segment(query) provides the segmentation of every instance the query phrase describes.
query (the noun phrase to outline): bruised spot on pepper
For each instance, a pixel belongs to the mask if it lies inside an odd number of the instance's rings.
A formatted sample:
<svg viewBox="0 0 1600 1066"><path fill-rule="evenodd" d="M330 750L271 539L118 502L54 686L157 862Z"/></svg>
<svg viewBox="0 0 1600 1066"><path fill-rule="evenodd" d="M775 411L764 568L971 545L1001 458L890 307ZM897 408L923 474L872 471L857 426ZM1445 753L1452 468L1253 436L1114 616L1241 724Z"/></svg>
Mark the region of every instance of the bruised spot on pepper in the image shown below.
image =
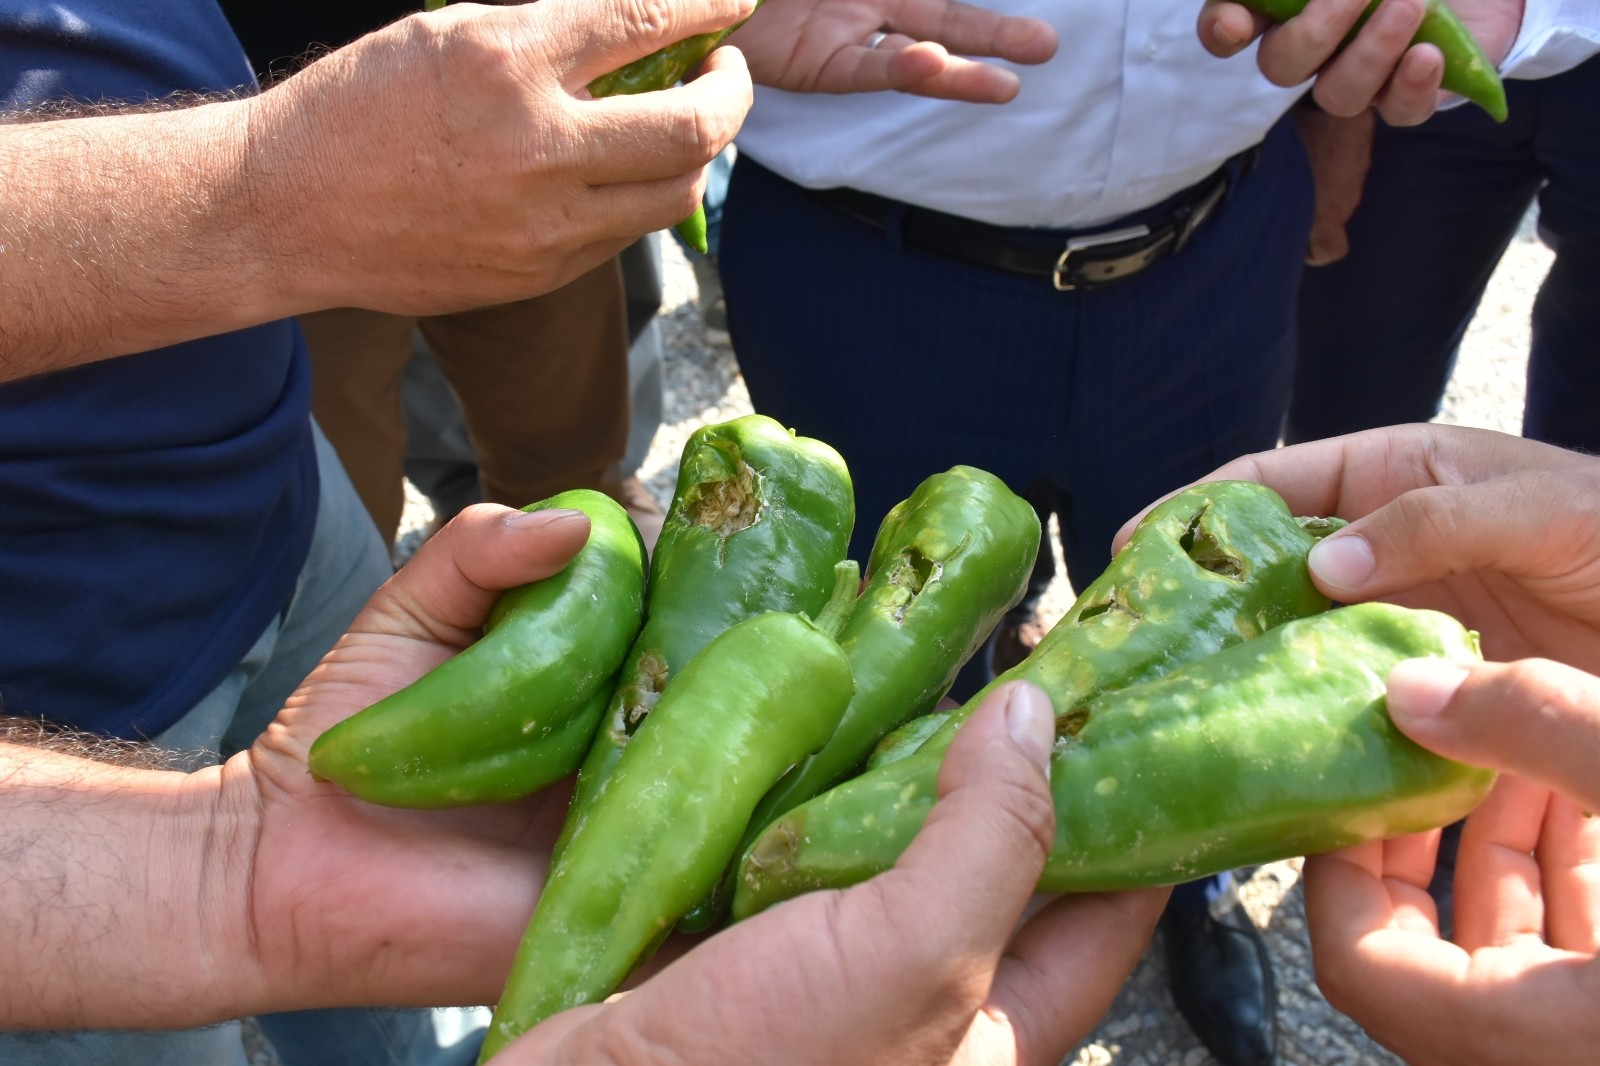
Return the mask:
<svg viewBox="0 0 1600 1066"><path fill-rule="evenodd" d="M741 876L752 889L760 890L762 874L770 870L780 870L794 865L803 831L803 818L797 814L781 819L768 828L755 842L745 856L742 865Z"/></svg>
<svg viewBox="0 0 1600 1066"><path fill-rule="evenodd" d="M655 651L647 651L640 656L637 667L639 680L623 690L622 697L623 722L626 735L633 735L658 700L666 686L670 671L667 662Z"/></svg>
<svg viewBox="0 0 1600 1066"><path fill-rule="evenodd" d="M1122 612L1136 621L1142 616L1140 611L1122 600L1117 587L1113 585L1107 591L1103 599L1086 604L1078 614L1076 622L1080 624L1099 616L1112 612Z"/></svg>
<svg viewBox="0 0 1600 1066"><path fill-rule="evenodd" d="M943 567L941 562L928 557L915 546L908 546L895 559L892 565L889 578L890 585L905 590L909 595L897 603L892 613L895 622L901 622L924 589L940 577Z"/></svg>
<svg viewBox="0 0 1600 1066"><path fill-rule="evenodd" d="M758 474L749 464L739 458L732 477L700 482L685 491L682 503L682 511L689 523L707 528L723 539L755 524L762 510L763 502L756 489Z"/></svg>
<svg viewBox="0 0 1600 1066"><path fill-rule="evenodd" d="M1179 540L1179 546L1195 564L1206 571L1236 580L1244 579L1244 564L1239 557L1223 548L1210 529L1206 520L1210 507L1209 502L1192 520Z"/></svg>
<svg viewBox="0 0 1600 1066"><path fill-rule="evenodd" d="M1075 739L1079 735L1090 719L1090 712L1087 706L1079 706L1058 717L1056 722L1055 731L1057 738Z"/></svg>

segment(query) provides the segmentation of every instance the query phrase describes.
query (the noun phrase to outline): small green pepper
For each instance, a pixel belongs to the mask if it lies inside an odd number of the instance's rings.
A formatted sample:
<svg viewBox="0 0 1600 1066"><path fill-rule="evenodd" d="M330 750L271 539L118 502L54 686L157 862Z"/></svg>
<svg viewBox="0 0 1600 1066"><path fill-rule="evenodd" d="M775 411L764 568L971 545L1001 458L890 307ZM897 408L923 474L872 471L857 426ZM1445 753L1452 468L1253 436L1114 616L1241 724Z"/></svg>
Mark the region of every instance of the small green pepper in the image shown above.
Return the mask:
<svg viewBox="0 0 1600 1066"><path fill-rule="evenodd" d="M1054 842L1038 885L1040 892L1112 891L1177 883L1231 869L1432 829L1466 816L1486 794L1495 774L1437 756L1407 739L1390 721L1385 706L1385 676L1402 659L1429 656L1461 661L1478 657L1476 637L1448 615L1368 602L1290 622L1149 682L1101 695L1058 716L1058 739L1051 759L1051 787L1057 820ZM846 820L875 814L880 821L897 819L902 811L838 811L824 819L798 820L751 850L747 867L761 892L741 901L741 916L812 882L894 860ZM862 843L877 851L869 856L849 852Z"/></svg>
<svg viewBox="0 0 1600 1066"><path fill-rule="evenodd" d="M834 566L844 559L854 521L853 487L843 459L826 443L797 436L769 417L749 415L698 429L684 445L676 490L651 560L644 625L628 654L607 712L584 764L557 852L563 848L573 824L591 802L675 672L719 634L739 621L770 610L814 615L828 600Z"/></svg>
<svg viewBox="0 0 1600 1066"><path fill-rule="evenodd" d="M591 523L590 537L574 559L557 575L504 592L496 601L481 639L411 684L325 731L310 747L309 768L318 780L330 780L368 802L400 807L437 808L517 800L573 772L586 754L621 662L641 626L644 596L644 546L627 512L611 498L592 490L573 490L523 508L528 511L568 508L584 511Z"/></svg>
<svg viewBox="0 0 1600 1066"><path fill-rule="evenodd" d="M1311 545L1340 524L1333 520L1297 520L1273 491L1248 482L1219 482L1188 488L1153 508L1102 575L1088 586L1030 656L965 703L914 753L877 767L810 800L770 825L744 855L735 894L735 918L799 891L854 883L882 870L905 848L933 805L940 763L957 727L995 685L1019 678L1039 685L1050 695L1059 716L1096 695L1148 680L1293 619L1327 610L1330 601L1313 586L1304 561ZM838 850L851 859L826 869L772 865L771 860L803 826L852 822L858 840Z"/></svg>
<svg viewBox="0 0 1600 1066"><path fill-rule="evenodd" d="M1508 113L1503 84L1495 67L1472 36L1444 0L1427 0L1427 9L1421 24L1413 37L1413 43L1427 43L1438 47L1444 58L1442 87L1476 103L1498 122L1505 122ZM1239 0L1242 4L1277 22L1285 22L1301 13L1310 0ZM1381 4L1382 0L1371 0L1356 25L1359 29Z"/></svg>
<svg viewBox="0 0 1600 1066"><path fill-rule="evenodd" d="M712 888L734 854L757 800L786 769L823 745L837 724L854 688L848 659L833 638L859 582L856 565L845 562L836 578L834 601L815 624L793 613L766 613L739 623L713 639L673 680L619 762L607 786L576 824L566 848L553 864L485 1037L479 1062L485 1062L528 1029L561 1010L601 1000L615 991L684 913Z"/></svg>
<svg viewBox="0 0 1600 1066"><path fill-rule="evenodd" d="M741 21L725 29L684 39L632 62L590 83L589 90L594 97L641 93L671 88L745 22ZM708 253L706 217L703 204L698 206L692 215L675 226L676 231L690 246L703 255Z"/></svg>
<svg viewBox="0 0 1600 1066"><path fill-rule="evenodd" d="M757 807L744 845L778 816L858 771L880 738L910 718L932 709L999 620L1024 594L1040 541L1040 524L1034 508L993 475L973 467L959 466L927 478L885 517L874 540L866 583L838 640L850 659L856 682L855 696L828 744L785 774ZM700 932L722 918L732 895L732 868L713 898L687 915L679 928Z"/></svg>
<svg viewBox="0 0 1600 1066"><path fill-rule="evenodd" d="M742 21L723 30L692 36L634 61L591 82L588 88L594 98L663 90L673 87L728 36L743 25ZM673 228L691 248L703 255L708 254L707 218L702 204L689 216ZM444 6L447 0L424 0L424 10L435 10Z"/></svg>

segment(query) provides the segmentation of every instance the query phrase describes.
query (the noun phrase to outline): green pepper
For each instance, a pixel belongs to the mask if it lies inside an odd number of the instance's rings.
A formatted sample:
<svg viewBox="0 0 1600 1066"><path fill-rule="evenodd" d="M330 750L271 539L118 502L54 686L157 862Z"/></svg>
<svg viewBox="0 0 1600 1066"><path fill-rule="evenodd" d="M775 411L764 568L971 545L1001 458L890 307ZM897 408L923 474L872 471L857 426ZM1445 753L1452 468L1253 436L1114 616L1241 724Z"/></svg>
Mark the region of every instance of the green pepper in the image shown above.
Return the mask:
<svg viewBox="0 0 1600 1066"><path fill-rule="evenodd" d="M554 576L501 593L492 610L483 637L415 682L328 729L311 746L308 762L312 774L370 802L396 807L439 808L517 800L573 772L587 753L621 663L642 622L645 548L627 512L611 498L593 490L573 490L523 508L527 511L568 508L584 511L592 526L587 542L572 561Z"/></svg>
<svg viewBox="0 0 1600 1066"><path fill-rule="evenodd" d="M1427 9L1421 24L1412 39L1413 43L1427 43L1438 47L1444 59L1442 87L1476 103L1498 122L1505 122L1508 113L1503 84L1497 71L1477 42L1444 0L1427 0ZM1239 0L1242 4L1277 22L1285 22L1301 13L1310 0ZM1356 25L1359 29L1381 4L1382 0L1371 0Z"/></svg>
<svg viewBox="0 0 1600 1066"><path fill-rule="evenodd" d="M1047 892L1112 891L1177 883L1231 869L1437 828L1465 816L1483 799L1495 774L1437 756L1409 740L1390 722L1385 705L1385 676L1402 659L1425 656L1462 660L1478 658L1477 638L1446 614L1368 602L1291 622L1143 684L1101 695L1060 715L1050 776L1058 827L1038 890ZM803 822L750 858L760 874L762 894L745 902L744 914L783 897L779 887L798 888L821 872L860 863L865 856L844 854L864 839L856 834L833 835L847 813L836 809L826 821Z"/></svg>
<svg viewBox="0 0 1600 1066"><path fill-rule="evenodd" d="M815 624L793 613L766 613L741 622L714 638L673 680L619 762L607 786L577 822L565 851L553 864L487 1032L479 1061L484 1063L523 1032L561 1010L601 1000L615 991L685 912L711 889L733 855L756 802L787 768L823 744L837 724L854 688L848 659L833 638L859 582L856 566L845 562L836 578L834 602Z"/></svg>
<svg viewBox="0 0 1600 1066"><path fill-rule="evenodd" d="M927 478L886 516L879 529L869 559L867 582L838 640L850 659L856 682L855 697L827 745L789 771L758 805L743 845L748 845L763 827L792 808L858 771L880 738L909 719L932 709L1002 616L1023 597L1040 543L1040 524L1034 508L993 475L973 467L959 466ZM722 917L731 898L733 869L712 899L686 916L680 928L689 932L704 930Z"/></svg>
<svg viewBox="0 0 1600 1066"><path fill-rule="evenodd" d="M915 752L950 720L951 711L935 711L915 718L884 736L874 748L865 767L869 771L907 757Z"/></svg>
<svg viewBox="0 0 1600 1066"><path fill-rule="evenodd" d="M1272 490L1248 482L1219 482L1188 488L1152 509L1102 575L1090 584L1027 660L1003 674L956 711L918 750L845 782L798 807L767 827L742 858L733 906L736 919L799 891L852 884L888 868L913 837L933 805L940 763L959 725L995 685L1014 679L1029 680L1049 693L1059 717L1098 694L1146 681L1297 618L1327 610L1330 601L1313 586L1304 561L1311 545L1341 524L1334 520L1297 520ZM841 841L826 867L809 854L803 867L790 862L783 855L822 824L830 839Z"/></svg>
<svg viewBox="0 0 1600 1066"><path fill-rule="evenodd" d="M814 614L827 602L834 566L844 559L854 521L853 488L843 459L828 444L797 436L769 417L749 415L698 429L684 445L676 489L651 560L644 625L628 654L607 712L581 770L566 826L556 849L561 851L574 823L591 802L674 673L721 632L751 616L768 611Z"/></svg>

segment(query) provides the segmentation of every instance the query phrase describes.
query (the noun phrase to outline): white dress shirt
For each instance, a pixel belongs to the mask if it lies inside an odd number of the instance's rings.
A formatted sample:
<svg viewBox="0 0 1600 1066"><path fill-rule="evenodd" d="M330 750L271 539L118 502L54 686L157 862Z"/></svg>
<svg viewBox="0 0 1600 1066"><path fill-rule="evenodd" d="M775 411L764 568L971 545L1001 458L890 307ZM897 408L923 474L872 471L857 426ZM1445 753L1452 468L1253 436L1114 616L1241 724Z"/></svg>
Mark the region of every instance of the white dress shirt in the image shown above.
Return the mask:
<svg viewBox="0 0 1600 1066"><path fill-rule="evenodd" d="M992 9L1041 19L1054 25L1062 42L1056 56L1040 66L1013 66L1022 83L1017 98L1003 106L950 102L894 93L823 95L757 88L755 106L738 137L738 149L791 181L812 188L846 186L996 225L1080 229L1128 216L1202 180L1230 157L1257 143L1306 88L1276 88L1258 71L1254 48L1224 61L1204 51L1195 32L1200 0L977 0ZM1577 61L1597 48L1600 0L1529 0L1523 33L1508 56L1507 74L1537 69L1541 55Z"/></svg>

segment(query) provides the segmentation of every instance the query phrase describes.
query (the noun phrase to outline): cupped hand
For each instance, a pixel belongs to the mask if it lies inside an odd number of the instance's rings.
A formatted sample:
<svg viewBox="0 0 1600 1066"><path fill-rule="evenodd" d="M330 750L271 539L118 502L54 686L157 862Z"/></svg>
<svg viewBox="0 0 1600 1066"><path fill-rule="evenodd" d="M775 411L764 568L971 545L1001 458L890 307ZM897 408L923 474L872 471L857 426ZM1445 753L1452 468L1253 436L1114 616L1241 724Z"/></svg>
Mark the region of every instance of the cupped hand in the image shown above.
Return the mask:
<svg viewBox="0 0 1600 1066"><path fill-rule="evenodd" d="M691 0L644 9L626 0L543 0L514 6L457 5L409 16L326 56L255 98L244 166L266 222L268 255L285 264L277 282L290 291L283 302L304 311L347 305L407 314L435 314L515 300L547 292L591 269L645 233L666 228L691 215L704 190L704 166L730 142L752 102L752 87L738 51L718 49L692 83L667 91L593 99L586 86L597 77L682 38L726 27L749 15L755 0Z"/></svg>
<svg viewBox="0 0 1600 1066"><path fill-rule="evenodd" d="M709 1066L777 1060L797 1064L1058 1063L1099 1019L1146 946L1166 892L1057 898L1019 925L1047 853L1055 821L1046 776L1054 725L1050 703L1041 691L1020 683L1003 687L986 700L959 733L943 764L937 802L924 828L893 870L852 888L800 896L716 935L623 996L558 1015L530 1031L495 1060L506 1065L625 1062L667 1058Z"/></svg>
<svg viewBox="0 0 1600 1066"><path fill-rule="evenodd" d="M1444 60L1437 46L1410 43L1426 12L1427 0L1386 0L1352 38L1350 34L1370 0L1309 0L1302 13L1280 24L1232 0L1205 0L1198 21L1199 38L1206 49L1219 57L1233 56L1259 38L1257 61L1264 75L1277 86L1296 86L1315 78L1312 90L1316 103L1331 114L1349 117L1373 107L1392 125L1414 125L1426 120L1439 106ZM1450 0L1450 5L1491 61L1498 64L1506 55L1521 24L1524 0Z"/></svg>
<svg viewBox="0 0 1600 1066"><path fill-rule="evenodd" d="M930 97L984 103L1004 103L1014 98L1020 86L1012 70L965 56L987 57L1025 64L1039 64L1054 56L1058 42L1054 28L1040 20L1000 14L953 0L768 0L747 23L728 39L746 54L752 78L759 84L800 92L844 93L892 90Z"/></svg>
<svg viewBox="0 0 1600 1066"><path fill-rule="evenodd" d="M1375 843L1306 860L1306 902L1318 980L1330 1002L1414 1066L1538 1063L1554 1065L1592 1063L1600 1030L1600 819L1586 813L1600 808L1600 678L1548 661L1462 666L1419 660L1400 664L1390 676L1388 704L1393 719L1410 737L1442 754L1507 771L1463 828L1455 869L1453 942L1440 936L1435 904L1426 890L1433 873L1438 833Z"/></svg>
<svg viewBox="0 0 1600 1066"><path fill-rule="evenodd" d="M427 1006L494 1002L545 875L549 851L564 815L565 788L552 788L521 803L452 811L409 811L372 806L311 777L305 767L309 746L326 728L416 679L476 639L499 592L558 572L586 542L590 525L581 512L550 510L526 514L490 504L469 508L442 529L377 593L252 748L225 764L221 805L254 830L231 856L250 917L249 944L262 981L255 1002L285 1007L363 1003Z"/></svg>
<svg viewBox="0 0 1600 1066"><path fill-rule="evenodd" d="M1481 634L1485 657L1503 662L1543 656L1600 674L1600 459L1493 431L1438 425L1413 425L1364 432L1250 455L1219 468L1202 481L1235 478L1263 483L1281 494L1295 514L1340 516L1351 523L1315 546L1307 559L1317 586L1340 603L1377 599L1446 611ZM1119 545L1131 532L1131 523L1118 536Z"/></svg>

